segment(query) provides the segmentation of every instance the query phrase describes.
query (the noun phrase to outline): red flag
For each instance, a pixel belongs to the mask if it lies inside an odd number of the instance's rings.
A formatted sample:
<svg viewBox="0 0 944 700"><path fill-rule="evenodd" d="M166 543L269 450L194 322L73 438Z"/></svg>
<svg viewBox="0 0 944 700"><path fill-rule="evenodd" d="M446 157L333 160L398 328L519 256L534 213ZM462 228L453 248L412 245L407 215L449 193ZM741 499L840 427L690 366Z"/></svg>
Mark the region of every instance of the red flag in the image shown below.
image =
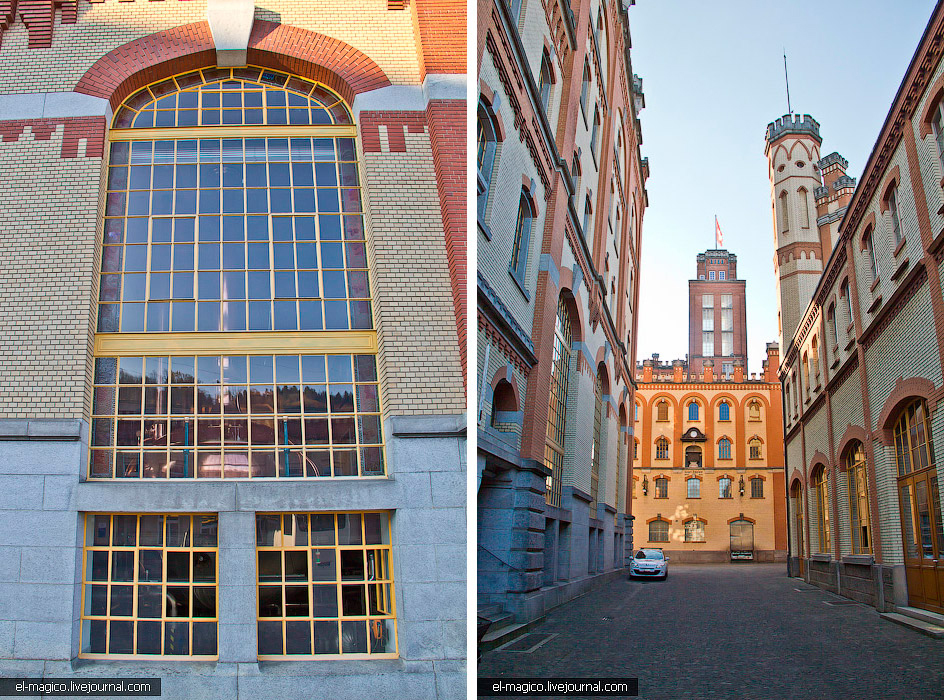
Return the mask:
<svg viewBox="0 0 944 700"><path fill-rule="evenodd" d="M720 250L723 246L723 237L722 232L720 226L718 222L717 216L715 216L715 224L716 246Z"/></svg>

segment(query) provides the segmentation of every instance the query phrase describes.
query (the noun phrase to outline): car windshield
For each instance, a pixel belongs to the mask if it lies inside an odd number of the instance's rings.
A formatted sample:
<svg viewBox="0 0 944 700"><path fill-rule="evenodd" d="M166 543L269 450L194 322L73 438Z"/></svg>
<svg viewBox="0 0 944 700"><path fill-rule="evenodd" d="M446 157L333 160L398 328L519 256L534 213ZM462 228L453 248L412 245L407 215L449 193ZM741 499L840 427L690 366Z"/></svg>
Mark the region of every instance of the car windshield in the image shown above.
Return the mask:
<svg viewBox="0 0 944 700"><path fill-rule="evenodd" d="M662 550L655 550L646 549L638 551L635 557L637 559L650 559L661 560L664 558Z"/></svg>

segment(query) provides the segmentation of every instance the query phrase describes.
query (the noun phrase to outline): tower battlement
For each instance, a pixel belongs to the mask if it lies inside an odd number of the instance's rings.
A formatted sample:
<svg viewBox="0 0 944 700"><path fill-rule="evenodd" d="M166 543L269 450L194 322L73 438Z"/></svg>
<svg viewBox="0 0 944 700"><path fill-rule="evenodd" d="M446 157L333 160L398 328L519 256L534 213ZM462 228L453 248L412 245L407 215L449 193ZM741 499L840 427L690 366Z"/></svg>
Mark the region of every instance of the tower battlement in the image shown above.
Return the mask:
<svg viewBox="0 0 944 700"><path fill-rule="evenodd" d="M819 131L820 124L809 115L794 115L788 114L768 124L767 128L766 139L769 144L786 134L794 133L799 134L809 134L815 138L820 144L822 140Z"/></svg>

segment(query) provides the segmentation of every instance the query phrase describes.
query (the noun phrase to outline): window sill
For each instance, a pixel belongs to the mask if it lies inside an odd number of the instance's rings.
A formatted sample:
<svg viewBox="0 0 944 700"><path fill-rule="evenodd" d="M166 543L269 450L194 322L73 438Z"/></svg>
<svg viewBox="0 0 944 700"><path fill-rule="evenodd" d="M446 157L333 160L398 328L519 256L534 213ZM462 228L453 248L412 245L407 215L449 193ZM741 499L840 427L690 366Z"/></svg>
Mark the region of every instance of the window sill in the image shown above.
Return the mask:
<svg viewBox="0 0 944 700"><path fill-rule="evenodd" d="M758 496L760 497L755 496L751 496L750 499L753 500L762 500L765 498L762 496Z"/></svg>
<svg viewBox="0 0 944 700"><path fill-rule="evenodd" d="M874 563L874 556L870 554L861 554L857 555L846 555L842 557L842 563L861 565L870 565Z"/></svg>
<svg viewBox="0 0 944 700"><path fill-rule="evenodd" d="M899 265L895 271L891 276L891 281L896 281L904 274L908 267L909 263L909 258L906 257Z"/></svg>
<svg viewBox="0 0 944 700"><path fill-rule="evenodd" d="M905 247L907 241L905 237L903 236L898 243L892 255L897 258L902 251Z"/></svg>
<svg viewBox="0 0 944 700"><path fill-rule="evenodd" d="M483 234L487 241L492 241L492 233L490 229L486 223L480 219L479 219L477 223L479 232Z"/></svg>
<svg viewBox="0 0 944 700"><path fill-rule="evenodd" d="M530 295L524 285L524 282L515 274L511 268L509 268L508 272L510 276L515 283L519 290L523 295L526 301L530 302Z"/></svg>
<svg viewBox="0 0 944 700"><path fill-rule="evenodd" d="M880 295L875 298L871 304L867 309L867 313L872 313L879 308L882 302L882 296Z"/></svg>
<svg viewBox="0 0 944 700"><path fill-rule="evenodd" d="M836 359L830 364L830 369L834 369L841 363L841 359L838 355L838 346L836 346L833 351L834 355L836 355Z"/></svg>
<svg viewBox="0 0 944 700"><path fill-rule="evenodd" d="M872 283L870 287L870 292L874 292L874 291L878 286L880 282L880 276L876 276Z"/></svg>
<svg viewBox="0 0 944 700"><path fill-rule="evenodd" d="M813 554L808 558L812 561L823 562L828 562L832 561L831 555L827 553L815 553L817 554Z"/></svg>

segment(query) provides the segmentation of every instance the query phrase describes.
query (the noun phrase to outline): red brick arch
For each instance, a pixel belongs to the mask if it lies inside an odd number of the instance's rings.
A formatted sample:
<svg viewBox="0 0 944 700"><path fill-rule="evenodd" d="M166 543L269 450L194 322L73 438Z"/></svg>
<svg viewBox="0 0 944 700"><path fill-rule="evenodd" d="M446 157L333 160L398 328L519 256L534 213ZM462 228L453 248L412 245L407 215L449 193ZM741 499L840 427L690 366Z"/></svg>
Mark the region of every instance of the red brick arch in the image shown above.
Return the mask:
<svg viewBox="0 0 944 700"><path fill-rule="evenodd" d="M381 68L367 55L343 41L318 33L265 20L255 19L246 56L249 64L287 72L326 84L351 104L358 93L389 86L390 81ZM114 110L135 91L149 84L183 72L216 65L216 50L207 21L202 21L176 27L139 38L114 49L94 63L76 84L75 91L109 100Z"/></svg>
<svg viewBox="0 0 944 700"><path fill-rule="evenodd" d="M877 436L885 446L891 446L894 441L893 431L895 422L901 410L910 402L920 398L926 401L929 414L933 410L937 402L938 393L932 381L922 378L913 378L905 379L899 378L884 404L877 423Z"/></svg>

